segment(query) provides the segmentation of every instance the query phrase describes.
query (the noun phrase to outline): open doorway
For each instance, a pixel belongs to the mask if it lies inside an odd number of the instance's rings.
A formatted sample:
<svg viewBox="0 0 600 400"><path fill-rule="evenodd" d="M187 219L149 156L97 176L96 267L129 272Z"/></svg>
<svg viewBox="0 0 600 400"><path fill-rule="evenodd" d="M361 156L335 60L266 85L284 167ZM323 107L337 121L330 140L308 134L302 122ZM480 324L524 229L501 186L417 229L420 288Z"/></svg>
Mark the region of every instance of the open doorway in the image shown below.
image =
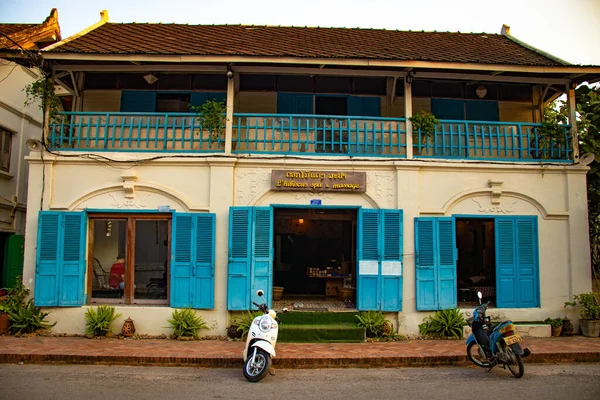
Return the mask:
<svg viewBox="0 0 600 400"><path fill-rule="evenodd" d="M356 300L356 231L357 211L353 209L324 209L274 208L274 240L275 248L273 268L273 281L274 291L283 287L283 296L280 300L274 293L274 300L283 302L284 306L296 309L315 309L322 310L355 308Z"/></svg>
<svg viewBox="0 0 600 400"><path fill-rule="evenodd" d="M456 218L456 235L458 255L457 266L457 294L458 306L462 308L470 308L478 304L477 291L482 292L484 302L489 301L492 306L496 306L496 275L495 252L494 219L482 218Z"/></svg>

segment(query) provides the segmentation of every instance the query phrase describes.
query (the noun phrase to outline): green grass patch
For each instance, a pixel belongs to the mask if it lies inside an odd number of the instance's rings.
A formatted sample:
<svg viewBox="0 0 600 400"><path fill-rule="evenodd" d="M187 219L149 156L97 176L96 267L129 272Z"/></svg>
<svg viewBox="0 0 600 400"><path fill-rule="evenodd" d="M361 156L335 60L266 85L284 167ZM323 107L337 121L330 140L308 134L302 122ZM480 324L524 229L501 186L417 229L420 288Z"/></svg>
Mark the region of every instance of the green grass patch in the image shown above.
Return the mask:
<svg viewBox="0 0 600 400"><path fill-rule="evenodd" d="M347 324L358 325L358 320L356 317L356 312L313 312L291 311L286 313L279 313L278 316L283 326L290 325L327 325L331 324L335 325L340 324Z"/></svg>
<svg viewBox="0 0 600 400"><path fill-rule="evenodd" d="M280 325L278 341L290 343L321 343L344 342L365 342L365 329L354 324L348 323L340 323L338 324L320 324L302 325L298 324Z"/></svg>

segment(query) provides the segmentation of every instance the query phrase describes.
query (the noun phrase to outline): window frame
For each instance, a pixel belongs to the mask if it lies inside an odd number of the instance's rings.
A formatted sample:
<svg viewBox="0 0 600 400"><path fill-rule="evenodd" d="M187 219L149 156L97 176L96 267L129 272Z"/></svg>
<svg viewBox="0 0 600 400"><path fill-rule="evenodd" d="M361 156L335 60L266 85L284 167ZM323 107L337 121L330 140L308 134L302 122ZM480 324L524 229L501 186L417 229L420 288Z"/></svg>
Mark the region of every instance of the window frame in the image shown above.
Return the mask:
<svg viewBox="0 0 600 400"><path fill-rule="evenodd" d="M135 272L135 244L136 220L168 220L167 265L167 286L166 299L134 299L134 284L125 284L124 298L120 299L101 298L103 304L147 305L170 305L171 277L171 253L172 231L172 214L132 213L122 212L124 213L88 213L88 223L87 266L86 270L87 276L87 304L100 304L99 298L92 298L93 272L94 246L94 228L96 220L115 219L126 220L126 239L125 254L126 282L134 282Z"/></svg>
<svg viewBox="0 0 600 400"><path fill-rule="evenodd" d="M10 167L12 151L12 143L13 135L16 133L1 126L0 127L0 170L10 174ZM5 140L9 141L8 147L7 158L8 158L7 162L7 166L8 167L4 168L4 154Z"/></svg>

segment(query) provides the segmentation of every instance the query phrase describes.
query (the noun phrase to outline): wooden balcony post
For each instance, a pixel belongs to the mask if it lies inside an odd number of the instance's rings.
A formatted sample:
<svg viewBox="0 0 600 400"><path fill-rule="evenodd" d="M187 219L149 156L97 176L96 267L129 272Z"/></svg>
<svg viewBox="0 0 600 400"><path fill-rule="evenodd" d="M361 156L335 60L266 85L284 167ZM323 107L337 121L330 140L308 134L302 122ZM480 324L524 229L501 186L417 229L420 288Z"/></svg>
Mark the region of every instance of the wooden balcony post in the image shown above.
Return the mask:
<svg viewBox="0 0 600 400"><path fill-rule="evenodd" d="M226 109L226 119L225 142L225 154L231 154L232 146L233 124L233 115L235 96L234 94L235 90L235 77L232 71L228 67L227 76L227 86Z"/></svg>
<svg viewBox="0 0 600 400"><path fill-rule="evenodd" d="M412 103L412 75L408 75L404 80L404 91L405 107L406 129L406 155L407 159L413 159L413 146L412 125L409 119L413 116Z"/></svg>
<svg viewBox="0 0 600 400"><path fill-rule="evenodd" d="M578 133L576 115L575 85L574 83L567 86L567 101L569 109L569 120L571 135L573 155L573 160L577 162L579 158Z"/></svg>

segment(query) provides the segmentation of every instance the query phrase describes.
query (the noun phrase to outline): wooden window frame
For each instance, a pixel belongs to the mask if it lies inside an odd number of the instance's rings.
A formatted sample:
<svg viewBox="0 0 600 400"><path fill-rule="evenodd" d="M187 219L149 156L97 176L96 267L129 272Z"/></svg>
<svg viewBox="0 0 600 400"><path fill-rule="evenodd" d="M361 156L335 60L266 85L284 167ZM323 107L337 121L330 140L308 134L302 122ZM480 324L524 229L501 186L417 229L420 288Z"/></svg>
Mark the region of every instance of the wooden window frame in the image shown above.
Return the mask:
<svg viewBox="0 0 600 400"><path fill-rule="evenodd" d="M12 140L14 132L8 130L0 126L0 170L9 173L10 171L10 167L12 148ZM7 156L8 160L6 169L3 167L4 163L4 149L6 141L8 141L8 149Z"/></svg>
<svg viewBox="0 0 600 400"><path fill-rule="evenodd" d="M134 282L135 254L135 244L136 220L157 220L168 221L167 236L168 234L167 249L167 291L165 300L137 299L134 298L134 284L126 285L123 299L102 299L102 303L109 304L140 305L170 305L170 280L171 248L172 226L172 214L99 213L88 214L88 235L89 239L88 244L87 269L87 304L99 304L99 301L92 301L93 270L94 248L94 229L96 220L115 219L126 220L126 249L125 254L126 282Z"/></svg>

